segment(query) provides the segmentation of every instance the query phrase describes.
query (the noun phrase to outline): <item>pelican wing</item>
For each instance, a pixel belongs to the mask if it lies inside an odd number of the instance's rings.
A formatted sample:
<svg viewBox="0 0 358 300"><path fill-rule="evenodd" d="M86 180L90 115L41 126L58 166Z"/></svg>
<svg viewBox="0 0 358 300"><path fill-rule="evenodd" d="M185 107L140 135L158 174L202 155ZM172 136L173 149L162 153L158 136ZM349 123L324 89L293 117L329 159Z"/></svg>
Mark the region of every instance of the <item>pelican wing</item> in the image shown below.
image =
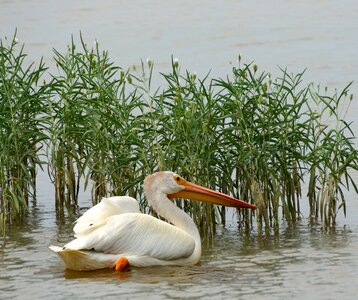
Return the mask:
<svg viewBox="0 0 358 300"><path fill-rule="evenodd" d="M109 217L101 226L84 236L81 236L66 245L64 249L79 250L94 250L98 252L110 254L120 254L124 256L132 256L132 255L149 257L161 260L172 260L189 257L193 252L195 248L195 241L188 233L165 222L157 219L151 216L139 213L128 213Z"/></svg>
<svg viewBox="0 0 358 300"><path fill-rule="evenodd" d="M139 205L137 201L133 198L126 196L115 196L108 198L103 198L100 203L99 203L88 210L77 220L73 230L75 234L75 237L85 236L95 229L103 225L104 221L109 217L115 215L132 212L139 212Z"/></svg>

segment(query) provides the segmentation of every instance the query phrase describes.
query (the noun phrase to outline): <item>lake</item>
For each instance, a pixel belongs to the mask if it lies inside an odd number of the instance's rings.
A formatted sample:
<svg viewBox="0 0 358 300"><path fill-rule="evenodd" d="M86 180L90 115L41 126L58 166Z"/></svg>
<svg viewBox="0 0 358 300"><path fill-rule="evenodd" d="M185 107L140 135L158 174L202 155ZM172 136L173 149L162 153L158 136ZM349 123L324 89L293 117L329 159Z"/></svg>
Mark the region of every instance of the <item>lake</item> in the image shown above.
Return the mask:
<svg viewBox="0 0 358 300"><path fill-rule="evenodd" d="M170 70L171 55L178 58L183 69L196 72L199 77L210 71L212 76L227 76L239 52L245 62L255 61L261 70L279 73L279 67L287 67L289 72L298 72L307 68L305 80L327 85L331 91L342 88L358 77L358 2L353 0L333 1L286 1L282 0L262 1L143 1L48 1L0 0L0 37L12 36L17 27L19 42L24 44L30 60L38 61L42 55L46 63L55 71L52 56L52 48L64 51L72 35L78 40L80 30L88 45L98 40L102 49L108 49L111 58L126 68L150 57L155 63L156 74ZM74 215L55 215L54 190L45 173L39 172L37 206L31 206L25 224L12 227L5 242L1 239L0 258L0 299L92 299L96 298L117 299L254 299L273 299L355 299L358 291L358 196L352 192L347 192L347 218L340 212L337 227L324 230L318 225L309 225L307 209L303 203L303 219L293 228L282 225L278 236L261 237L254 228L248 237L238 229L234 221L228 223L226 228L220 228L212 244L203 243L203 253L200 265L188 267L137 268L125 273L117 273L112 270L89 272L76 272L64 270L62 262L47 247L51 244L63 244L71 240ZM352 128L358 135L358 101L358 83L354 82L350 90L355 96L346 118L355 122ZM89 192L83 192L80 199L81 213L90 207Z"/></svg>

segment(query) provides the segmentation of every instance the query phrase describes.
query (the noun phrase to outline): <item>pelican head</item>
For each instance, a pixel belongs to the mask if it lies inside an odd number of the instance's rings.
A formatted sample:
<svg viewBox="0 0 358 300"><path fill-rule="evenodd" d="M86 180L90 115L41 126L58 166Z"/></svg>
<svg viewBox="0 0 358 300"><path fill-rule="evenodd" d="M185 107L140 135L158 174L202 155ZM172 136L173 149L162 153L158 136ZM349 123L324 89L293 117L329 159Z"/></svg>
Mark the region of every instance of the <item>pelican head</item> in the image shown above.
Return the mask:
<svg viewBox="0 0 358 300"><path fill-rule="evenodd" d="M222 193L201 186L190 182L186 180L177 174L169 171L165 171L163 172L158 172L148 176L144 182L144 187L146 194L150 194L154 191L166 194L168 198L172 199L175 198L183 198L219 205L240 208L247 208L256 209L255 205L242 201Z"/></svg>

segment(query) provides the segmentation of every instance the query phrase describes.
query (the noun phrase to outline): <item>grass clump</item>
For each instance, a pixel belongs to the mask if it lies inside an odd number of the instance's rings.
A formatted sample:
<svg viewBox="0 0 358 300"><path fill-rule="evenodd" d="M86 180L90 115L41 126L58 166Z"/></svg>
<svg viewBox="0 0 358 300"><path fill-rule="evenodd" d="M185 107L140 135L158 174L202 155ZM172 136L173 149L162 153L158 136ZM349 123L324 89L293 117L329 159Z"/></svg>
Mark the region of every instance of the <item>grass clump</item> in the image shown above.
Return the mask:
<svg viewBox="0 0 358 300"><path fill-rule="evenodd" d="M56 200L60 209L64 203L76 206L82 179L86 187L91 181L92 185L92 198L94 205L103 197L110 194L123 194L129 190L128 181L134 179L133 172L136 168L135 154L139 140L136 134L138 128L133 110L141 111L143 106L136 90L126 93L126 73L109 60L107 51L100 51L97 43L95 49L89 49L82 39L78 50L73 40L66 53L62 54L55 50L55 59L58 69L59 75L52 75L51 87L52 95L50 102L51 111L50 144L48 148L50 152L49 168L56 188Z"/></svg>
<svg viewBox="0 0 358 300"><path fill-rule="evenodd" d="M302 186L308 177L309 184L308 197L310 204L310 215L316 218L320 215L326 226L334 225L338 207L346 208L342 188L352 187L358 190L348 170L357 169L357 154L353 141L354 135L348 123L339 114L341 107L340 102L347 98L348 86L340 95L334 94L333 96L323 95L311 85L305 86L302 83L303 72L292 76L282 69L282 76L275 79L268 72L258 73L256 65L245 65L241 67L233 67L232 78L213 80L219 88L218 101L222 103L222 117L225 121L220 134L222 147L226 154L221 161L225 163L224 170L228 170L227 181L233 178L233 187L244 200L255 202L258 206L258 224L260 229L264 221L266 230L273 226L278 231L280 206L283 218L291 225L300 218L300 202L302 198ZM249 223L248 216L243 216L245 221Z"/></svg>
<svg viewBox="0 0 358 300"><path fill-rule="evenodd" d="M312 102L308 104L308 114L310 118L308 126L309 134L312 142L308 145L309 173L308 199L310 204L311 218L316 219L320 216L326 225L335 224L335 220L339 209L343 209L344 214L346 214L346 203L344 193L352 187L358 194L357 186L353 179L350 170L358 170L357 159L357 149L355 149L355 137L351 127L352 122L347 122L346 118L346 114L349 108L349 104L352 100L354 96L348 94L349 84L346 88L330 97L324 94L311 93Z"/></svg>
<svg viewBox="0 0 358 300"><path fill-rule="evenodd" d="M27 197L35 193L36 166L46 164L56 192L56 206L60 211L65 207L76 207L81 185L92 190L92 202L97 203L103 196L126 194L136 197L142 204L144 210L148 210L141 185L146 175L158 170L173 170L188 179L258 205L258 212L238 211L240 226L250 229L256 221L259 230L268 232L273 228L277 233L282 218L289 224L294 224L301 218L301 199L308 200L312 220L321 220L327 226L334 225L339 208L346 212L344 190L352 187L358 192L349 170L357 169L358 156L350 123L345 120L343 111L352 99L348 94L349 85L341 92L330 95L311 84L303 85L304 72L293 75L281 69L281 76L274 78L268 72L259 72L256 64L237 64L226 78L198 78L195 73L181 72L179 62L173 59L171 71L161 75L164 80L162 87L152 91L153 62L149 60L138 67L124 70L109 59L108 51L101 51L97 43L90 49L81 38L79 48L73 40L65 53L54 50L57 72L51 71L49 83L38 84L46 69L41 61L38 67L24 68L24 55L22 50L16 55L14 40L9 46L1 44L1 129L1 214L4 225L10 213L21 213L28 203ZM178 200L178 205L191 214L198 225L211 235L215 233L215 223L226 224L226 208ZM46 148L46 161L40 161L39 151ZM305 183L308 190L307 196L302 193Z"/></svg>
<svg viewBox="0 0 358 300"><path fill-rule="evenodd" d="M2 228L8 223L23 216L26 211L30 198L36 200L36 167L42 164L40 153L44 141L47 137L44 131L47 125L46 118L47 109L46 104L47 84L40 85L40 80L46 70L42 60L38 65L32 64L26 66L25 55L22 47L18 50L16 33L12 40L0 40L0 202L1 206L0 217Z"/></svg>

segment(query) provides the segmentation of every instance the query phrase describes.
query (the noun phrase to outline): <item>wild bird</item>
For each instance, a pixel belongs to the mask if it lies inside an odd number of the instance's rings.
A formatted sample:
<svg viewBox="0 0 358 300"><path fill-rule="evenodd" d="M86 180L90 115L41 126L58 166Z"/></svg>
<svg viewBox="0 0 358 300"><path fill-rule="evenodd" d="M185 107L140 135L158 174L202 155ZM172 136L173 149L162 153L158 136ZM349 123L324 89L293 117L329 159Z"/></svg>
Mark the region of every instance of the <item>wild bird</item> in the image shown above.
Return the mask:
<svg viewBox="0 0 358 300"><path fill-rule="evenodd" d="M75 227L76 238L63 247L53 246L48 247L62 259L65 264L66 268L80 271L114 267L119 271L125 270L130 266L141 267L161 265L193 265L199 262L201 255L201 240L198 229L190 216L175 205L170 199L175 198L184 198L226 206L256 209L256 206L201 186L189 182L173 172L166 171L154 173L145 178L144 185L145 195L155 211L170 223L158 219L152 216L140 213L135 205L129 204L129 210L120 209L121 204L120 197L116 199L117 210L112 210L112 214L106 209L109 197L102 205L92 208L79 219ZM128 197L127 202L133 202L133 198Z"/></svg>

